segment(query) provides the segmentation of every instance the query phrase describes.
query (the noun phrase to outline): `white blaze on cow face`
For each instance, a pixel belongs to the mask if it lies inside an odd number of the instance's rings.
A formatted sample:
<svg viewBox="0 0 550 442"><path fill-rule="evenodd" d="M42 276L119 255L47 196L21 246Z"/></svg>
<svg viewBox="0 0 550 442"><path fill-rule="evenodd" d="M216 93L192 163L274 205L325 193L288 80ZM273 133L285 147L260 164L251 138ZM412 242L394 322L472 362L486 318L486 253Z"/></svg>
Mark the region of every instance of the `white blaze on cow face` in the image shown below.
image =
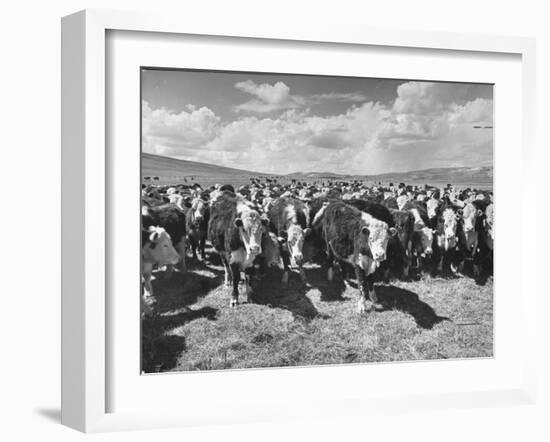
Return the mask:
<svg viewBox="0 0 550 442"><path fill-rule="evenodd" d="M368 243L374 260L378 262L386 260L386 251L389 238L389 232L388 225L384 222L373 217L369 214L362 212L361 217L368 227L370 233L369 234Z"/></svg>
<svg viewBox="0 0 550 442"><path fill-rule="evenodd" d="M475 230L475 225L477 217L477 209L473 204L469 203L464 207L462 215L463 221L463 227L465 232L471 231Z"/></svg>
<svg viewBox="0 0 550 442"><path fill-rule="evenodd" d="M439 201L436 199L432 198L428 200L426 204L427 208L427 213L429 218L434 218L436 215L437 208L439 207Z"/></svg>
<svg viewBox="0 0 550 442"><path fill-rule="evenodd" d="M143 247L143 258L145 262L156 264L159 265L176 264L180 261L180 256L173 247L171 239L168 233L162 228L153 226L149 228L150 235L149 236L149 240Z"/></svg>
<svg viewBox="0 0 550 442"><path fill-rule="evenodd" d="M287 245L291 258L295 261L296 265L300 266L303 259L303 245L306 232L297 223L297 216L295 208L293 205L289 204L285 209L288 228L287 229Z"/></svg>
<svg viewBox="0 0 550 442"><path fill-rule="evenodd" d="M399 210L402 210L405 204L408 202L409 198L407 195L400 195L396 200L398 207Z"/></svg>
<svg viewBox="0 0 550 442"><path fill-rule="evenodd" d="M446 208L442 215L444 224L443 247L446 251L451 249L456 246L456 237L457 221L455 212L451 208Z"/></svg>
<svg viewBox="0 0 550 442"><path fill-rule="evenodd" d="M240 238L244 245L248 259L249 259L258 255L262 252L261 243L264 230L264 224L265 222L256 211L251 209L245 205L239 205L238 210L240 213L240 217L235 220L235 224L239 229Z"/></svg>
<svg viewBox="0 0 550 442"><path fill-rule="evenodd" d="M433 251L433 230L426 226L419 213L417 209L411 209L410 211L413 215L415 220L414 227L414 232L419 235L421 248L421 253L427 255L431 255Z"/></svg>
<svg viewBox="0 0 550 442"><path fill-rule="evenodd" d="M464 207L462 215L463 223L463 230L466 249L471 252L477 246L478 240L478 234L475 228L478 212L476 207L473 204L469 203Z"/></svg>

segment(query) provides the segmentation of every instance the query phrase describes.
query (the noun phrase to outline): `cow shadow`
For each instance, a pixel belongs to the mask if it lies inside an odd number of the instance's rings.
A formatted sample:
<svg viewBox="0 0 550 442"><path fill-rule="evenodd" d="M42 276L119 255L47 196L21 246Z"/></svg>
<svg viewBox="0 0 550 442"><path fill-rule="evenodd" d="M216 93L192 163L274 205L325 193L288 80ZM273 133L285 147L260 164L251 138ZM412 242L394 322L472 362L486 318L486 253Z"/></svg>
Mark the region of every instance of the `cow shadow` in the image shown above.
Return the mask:
<svg viewBox="0 0 550 442"><path fill-rule="evenodd" d="M254 284L254 291L253 302L257 304L266 305L272 307L281 308L290 311L295 318L308 321L320 317L325 319L326 315L321 315L306 294L309 289L308 285L303 283L295 272L290 272L289 282L286 288L281 285L281 279L284 272L280 269L272 269L267 270L266 274Z"/></svg>
<svg viewBox="0 0 550 442"><path fill-rule="evenodd" d="M147 373L151 373L169 370L176 366L178 358L181 354L187 350L186 341L184 336L170 334L166 334L166 330L171 330L182 326L196 319L203 318L211 320L216 320L218 310L212 307L205 306L199 309L189 309L171 314L156 315L142 319L141 326L142 370Z"/></svg>
<svg viewBox="0 0 550 442"><path fill-rule="evenodd" d="M417 294L408 290L391 285L381 285L376 287L376 293L380 303L383 307L383 311L398 310L411 315L419 327L426 329L431 329L437 324L441 322L451 320L446 317L438 316L430 305L420 300Z"/></svg>
<svg viewBox="0 0 550 442"><path fill-rule="evenodd" d="M327 269L323 266L312 268L306 269L306 273L308 284L312 287L317 289L320 293L320 300L326 302L333 302L342 301L346 299L343 295L346 289L346 282L350 285L355 284L347 278L337 266L334 267L334 276L332 281L328 281L327 274Z"/></svg>
<svg viewBox="0 0 550 442"><path fill-rule="evenodd" d="M159 271L155 272L155 278L152 282L154 297L156 302L154 308L156 313L161 314L186 307L195 303L201 298L205 296L212 290L221 285L223 280L223 272L204 265L189 269L186 273L174 272L169 276L163 271Z"/></svg>

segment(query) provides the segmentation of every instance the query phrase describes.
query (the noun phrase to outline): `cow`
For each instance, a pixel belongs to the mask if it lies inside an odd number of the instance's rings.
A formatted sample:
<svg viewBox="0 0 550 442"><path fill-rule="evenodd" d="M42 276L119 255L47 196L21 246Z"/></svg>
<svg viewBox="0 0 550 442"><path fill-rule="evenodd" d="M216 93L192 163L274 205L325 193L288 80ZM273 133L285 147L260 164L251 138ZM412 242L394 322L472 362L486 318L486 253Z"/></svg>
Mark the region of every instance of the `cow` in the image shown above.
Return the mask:
<svg viewBox="0 0 550 442"><path fill-rule="evenodd" d="M267 231L268 219L260 217L259 213L238 199L223 193L217 200L212 203L210 211L210 218L208 226L208 237L214 248L221 258L225 273L225 284L229 285L232 280L233 287L230 307L237 307L239 300L239 283L242 270L245 274L246 293L250 301L252 296L251 279L255 265L262 252L262 240Z"/></svg>
<svg viewBox="0 0 550 442"><path fill-rule="evenodd" d="M289 276L289 268L292 260L298 268L301 280L305 283L306 277L302 266L303 262L303 246L305 238L312 232L308 225L309 211L306 205L301 201L294 198L280 197L273 204L268 213L271 231L278 236L281 246L281 255L283 260L284 268L282 280L282 284L287 284Z"/></svg>
<svg viewBox="0 0 550 442"><path fill-rule="evenodd" d="M429 220L426 210L422 204L413 201L409 201L404 205L403 209L408 211L413 215L414 219L413 248L417 261L417 267L420 269L424 260L430 258L433 253L433 241L434 237L433 233L433 229L429 227Z"/></svg>
<svg viewBox="0 0 550 442"><path fill-rule="evenodd" d="M443 273L449 264L452 273L456 272L454 265L455 256L458 243L457 230L459 214L452 206L446 206L439 210L435 216L436 222L436 239L435 243L436 247L435 258L438 273Z"/></svg>
<svg viewBox="0 0 550 442"><path fill-rule="evenodd" d="M393 219L393 224L398 234L392 236L388 243L388 264L391 269L405 278L408 278L412 262L412 252L414 225L414 216L408 211L402 211L395 209L389 209Z"/></svg>
<svg viewBox="0 0 550 442"><path fill-rule="evenodd" d="M374 273L386 256L386 250L389 234L387 224L343 202L326 202L316 214L314 220L314 227L320 224L325 245L328 261L327 277L330 282L333 278L333 265L335 259L341 262L351 264L354 268L360 293L358 308L359 313L364 313L371 309L381 310L382 306L378 301L374 288ZM366 292L372 305L367 304Z"/></svg>
<svg viewBox="0 0 550 442"><path fill-rule="evenodd" d="M205 260L205 245L208 231L209 211L208 202L198 196L192 201L191 206L186 216L186 223L187 237L192 253L193 259L197 260L197 247L202 261Z"/></svg>
<svg viewBox="0 0 550 442"><path fill-rule="evenodd" d="M151 226L156 226L164 228L169 235L174 246L180 257L180 270L182 273L186 272L186 249L187 245L186 236L186 223L185 214L180 207L174 204L165 204L154 207L142 206L142 228L147 229ZM170 273L171 267L169 267L168 275Z"/></svg>
<svg viewBox="0 0 550 442"><path fill-rule="evenodd" d="M480 272L480 256L478 252L480 233L483 228L483 211L477 208L473 201L466 204L460 212L461 216L457 231L458 233L460 257L458 271L462 274L465 261L472 261L474 275L478 276Z"/></svg>
<svg viewBox="0 0 550 442"><path fill-rule="evenodd" d="M174 248L170 236L164 228L156 226L150 226L145 230L142 229L142 254L141 258L142 276L142 313L147 316L152 313L150 306L153 295L152 280L152 276L153 266L174 265L180 261L180 256Z"/></svg>

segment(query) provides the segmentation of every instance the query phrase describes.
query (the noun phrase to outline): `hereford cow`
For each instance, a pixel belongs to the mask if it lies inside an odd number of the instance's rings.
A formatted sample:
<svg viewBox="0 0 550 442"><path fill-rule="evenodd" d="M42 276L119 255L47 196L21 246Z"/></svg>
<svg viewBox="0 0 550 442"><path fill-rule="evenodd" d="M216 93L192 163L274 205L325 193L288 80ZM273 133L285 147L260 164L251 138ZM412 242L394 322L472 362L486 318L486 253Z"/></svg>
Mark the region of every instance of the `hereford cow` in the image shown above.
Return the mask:
<svg viewBox="0 0 550 442"><path fill-rule="evenodd" d="M421 268L425 259L429 259L433 253L433 231L431 227L429 227L429 219L427 215L427 212L423 205L417 202L409 201L404 205L404 210L408 211L413 215L414 219L413 248L417 261L417 267Z"/></svg>
<svg viewBox="0 0 550 442"><path fill-rule="evenodd" d="M241 271L245 273L246 292L249 300L252 295L250 283L256 259L262 254L262 241L266 231L267 219L260 217L259 213L238 199L222 194L217 200L212 203L208 228L208 236L214 248L220 256L225 272L225 282L227 286L231 280L233 285L232 296L230 306L234 307L238 304L239 290L238 291Z"/></svg>
<svg viewBox="0 0 550 442"><path fill-rule="evenodd" d="M147 230L151 226L163 227L170 237L173 244L181 258L180 263L180 271L186 272L186 224L185 215L181 208L174 204L166 204L153 207L142 206L142 228Z"/></svg>
<svg viewBox="0 0 550 442"><path fill-rule="evenodd" d="M455 259L458 242L457 233L458 220L460 216L453 207L447 206L438 211L435 217L436 221L436 239L435 243L436 247L435 260L437 264L437 272L442 273L449 268L453 273L457 272L453 262Z"/></svg>
<svg viewBox="0 0 550 442"><path fill-rule="evenodd" d="M382 309L378 301L374 288L374 273L386 256L386 249L389 235L387 223L376 219L370 215L342 202L326 203L315 215L313 227L320 225L325 244L328 261L327 277L330 282L333 278L333 263L335 259L341 262L351 264L354 268L360 293L360 299L358 305L359 312L363 313L370 310L367 300L366 291L374 309Z"/></svg>
<svg viewBox="0 0 550 442"><path fill-rule="evenodd" d="M145 315L151 314L150 304L153 294L152 284L151 283L153 266L174 265L180 261L180 256L173 247L170 236L164 228L156 226L149 226L146 230L142 230L142 257L141 261L142 269L142 285L143 289L142 298L142 310Z"/></svg>
<svg viewBox="0 0 550 442"><path fill-rule="evenodd" d="M192 253L193 259L197 260L197 247L202 261L205 259L205 246L208 228L209 214L209 209L207 201L199 197L193 200L190 208L186 216L186 223L187 237Z"/></svg>
<svg viewBox="0 0 550 442"><path fill-rule="evenodd" d="M288 284L289 268L292 260L298 268L301 280L305 283L306 277L302 266L303 262L303 246L305 238L312 231L308 227L308 222L309 212L307 207L303 202L293 198L282 197L275 200L268 213L271 231L278 236L281 246L281 256L283 260L284 270L282 280L282 284Z"/></svg>

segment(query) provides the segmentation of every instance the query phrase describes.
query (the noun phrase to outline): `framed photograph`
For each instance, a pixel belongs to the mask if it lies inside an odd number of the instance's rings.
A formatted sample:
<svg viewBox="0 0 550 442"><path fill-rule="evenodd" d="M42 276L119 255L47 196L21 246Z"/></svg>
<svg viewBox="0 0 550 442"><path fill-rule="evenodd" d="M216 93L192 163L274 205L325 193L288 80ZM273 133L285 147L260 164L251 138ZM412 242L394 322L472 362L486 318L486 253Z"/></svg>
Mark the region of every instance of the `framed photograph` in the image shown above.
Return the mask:
<svg viewBox="0 0 550 442"><path fill-rule="evenodd" d="M214 24L199 20L184 24L170 17L86 10L62 19L62 122L62 219L62 423L85 432L360 414L371 412L531 403L534 399L534 308L537 290L525 267L534 245L521 240L529 235L526 209L508 217L506 200L528 206L536 196L516 183L532 168L534 94L534 43L533 39L328 27L255 27L249 23ZM502 242L508 230L518 241Z"/></svg>

